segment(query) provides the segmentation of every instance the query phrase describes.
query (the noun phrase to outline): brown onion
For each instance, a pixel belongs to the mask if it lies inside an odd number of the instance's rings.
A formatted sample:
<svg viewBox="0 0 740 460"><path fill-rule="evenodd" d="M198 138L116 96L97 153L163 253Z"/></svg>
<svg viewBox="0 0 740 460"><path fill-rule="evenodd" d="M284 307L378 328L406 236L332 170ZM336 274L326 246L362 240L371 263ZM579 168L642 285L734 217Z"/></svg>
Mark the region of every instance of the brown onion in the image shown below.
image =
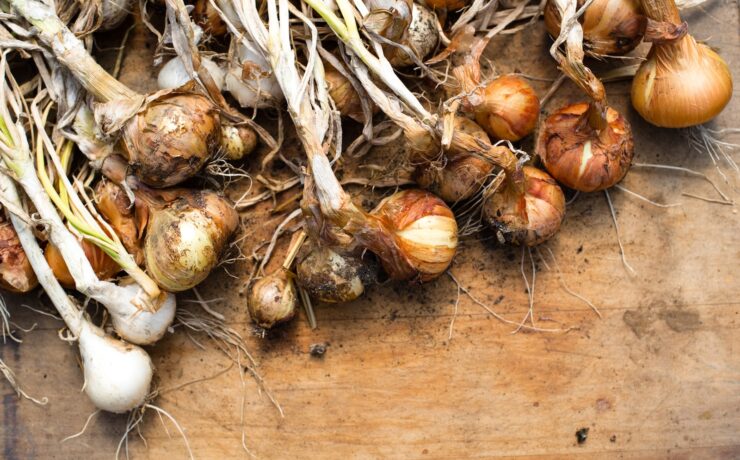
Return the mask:
<svg viewBox="0 0 740 460"><path fill-rule="evenodd" d="M513 75L504 75L488 83L480 93L480 103L475 106L475 118L479 125L495 138L516 141L530 134L535 128L539 115L540 105L536 94L530 85L521 78Z"/></svg>
<svg viewBox="0 0 740 460"><path fill-rule="evenodd" d="M586 52L595 55L623 55L637 47L641 41L645 32L646 19L642 12L639 0L594 0L579 19L583 30L583 47ZM560 35L561 18L554 0L548 0L544 10L544 18L547 31L554 39ZM586 2L579 0L578 9Z"/></svg>
<svg viewBox="0 0 740 460"><path fill-rule="evenodd" d="M97 278L104 280L109 279L121 271L121 267L97 246L86 240L82 240L81 245L86 257L95 271ZM50 243L46 247L44 253L46 259L55 277L63 287L74 289L76 285L73 277L70 273L61 253L55 246Z"/></svg>
<svg viewBox="0 0 740 460"><path fill-rule="evenodd" d="M11 292L23 293L28 292L35 288L38 284L37 278L22 246L13 225L2 217L0 217L0 288L4 289Z"/></svg>
<svg viewBox="0 0 740 460"><path fill-rule="evenodd" d="M251 320L261 327L268 329L292 319L295 315L298 300L295 287L286 270L280 269L274 273L268 275L254 283L250 290L247 305Z"/></svg>
<svg viewBox="0 0 740 460"><path fill-rule="evenodd" d="M543 171L529 166L524 166L522 171L524 176L524 192L523 196L507 184L488 198L483 207L483 215L489 225L493 228L498 241L502 244L506 243L515 245L534 246L543 242L552 237L559 230L565 211L565 199L562 191L553 178Z"/></svg>
<svg viewBox="0 0 740 460"><path fill-rule="evenodd" d="M324 75L327 85L329 94L336 106L342 116L348 117L360 123L364 122L364 115L361 102L359 95L349 80L337 70L330 65L326 65Z"/></svg>
<svg viewBox="0 0 740 460"><path fill-rule="evenodd" d="M304 258L297 263L296 270L296 280L301 287L306 290L311 297L326 303L343 303L352 301L359 297L365 291L365 285L376 278L376 265L367 260L328 247L322 246L315 248Z"/></svg>
<svg viewBox="0 0 740 460"><path fill-rule="evenodd" d="M430 191L447 202L453 203L470 198L480 190L493 168L493 164L480 157L453 148L449 150L446 156L446 163L439 167L432 164L423 164L416 168L414 177L417 183L425 189ZM482 142L490 143L490 139L480 126L470 119L460 116L455 116L454 129L458 132L463 132L469 134Z"/></svg>
<svg viewBox="0 0 740 460"><path fill-rule="evenodd" d="M609 107L606 112L606 127L600 130L592 128L589 122L590 105L585 102L564 107L547 117L540 129L536 149L549 173L560 182L573 189L584 192L604 190L619 182L626 174L630 166L634 152L634 145L630 125L619 112Z"/></svg>

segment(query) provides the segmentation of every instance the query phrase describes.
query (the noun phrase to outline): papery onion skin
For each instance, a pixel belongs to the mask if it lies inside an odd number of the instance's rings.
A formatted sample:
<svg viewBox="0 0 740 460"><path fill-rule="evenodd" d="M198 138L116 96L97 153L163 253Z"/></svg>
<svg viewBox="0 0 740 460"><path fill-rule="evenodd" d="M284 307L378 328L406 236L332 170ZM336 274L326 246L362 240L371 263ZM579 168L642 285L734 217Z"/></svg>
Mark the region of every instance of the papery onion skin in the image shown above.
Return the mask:
<svg viewBox="0 0 740 460"><path fill-rule="evenodd" d="M204 96L196 94L184 94L175 92L152 100L124 126L122 144L128 160L137 176L146 184L155 187L167 187L175 185L195 175L218 149L221 141L221 129L220 118L214 105Z"/></svg>
<svg viewBox="0 0 740 460"><path fill-rule="evenodd" d="M139 203L132 204L124 191L116 184L107 180L102 180L96 185L94 197L97 209L110 225L127 251L133 256L136 263L140 265L144 262L142 243L148 217L148 208Z"/></svg>
<svg viewBox="0 0 740 460"><path fill-rule="evenodd" d="M337 70L326 64L324 75L328 91L337 108L342 116L348 117L360 123L364 122L364 114L362 108L362 104L359 95L349 80Z"/></svg>
<svg viewBox="0 0 740 460"><path fill-rule="evenodd" d="M265 108L274 106L284 99L280 86L274 76L270 65L259 52L255 51L240 43L237 48L236 61L229 66L224 82L225 88L239 103L241 107L258 108Z"/></svg>
<svg viewBox="0 0 740 460"><path fill-rule="evenodd" d="M173 89L178 88L183 85L192 80L192 78L185 69L184 65L179 57L175 57L163 65L158 74L157 81L157 85L159 89ZM213 61L207 58L201 59L201 65L206 68L213 79L217 87L222 90L224 86L224 82L226 71Z"/></svg>
<svg viewBox="0 0 740 460"><path fill-rule="evenodd" d="M106 280L111 278L121 271L121 267L99 248L87 240L82 240L81 245L84 253L94 270L96 275L99 279ZM57 248L51 244L47 244L44 253L47 262L52 269L53 274L62 286L69 289L74 289L76 285L73 277L69 271L67 266L61 254Z"/></svg>
<svg viewBox="0 0 740 460"><path fill-rule="evenodd" d="M631 94L632 104L639 114L647 121L659 127L674 128L690 127L708 122L719 114L731 99L733 91L733 83L731 74L725 61L708 46L696 43L693 37L686 35L675 43L655 44L634 77Z"/></svg>
<svg viewBox="0 0 740 460"><path fill-rule="evenodd" d="M433 193L448 203L455 203L469 198L479 191L493 169L493 164L480 157L471 155L467 152L451 149L446 156L446 163L439 167L432 163L426 163L418 166L413 177L421 187ZM484 130L472 120L458 115L454 122L454 130L467 133L486 143L490 143L490 139Z"/></svg>
<svg viewBox="0 0 740 460"><path fill-rule="evenodd" d="M225 35L228 30L226 25L221 18L218 12L211 4L210 0L197 0L194 5L194 8L192 14L194 21L203 28L203 31L214 36L219 37Z"/></svg>
<svg viewBox="0 0 740 460"><path fill-rule="evenodd" d="M194 191L184 195L160 209L152 211L148 226L144 252L148 272L161 288L171 292L180 292L194 287L206 278L212 269L216 267L229 239L238 225L238 216L232 205L225 199L210 191Z"/></svg>
<svg viewBox="0 0 740 460"><path fill-rule="evenodd" d="M336 251L328 247L323 246L315 248L304 258L296 264L296 281L311 297L323 302L332 303L345 303L356 299L364 293L365 285L376 278L376 265L370 261Z"/></svg>
<svg viewBox="0 0 740 460"><path fill-rule="evenodd" d="M295 287L285 271L281 269L277 272L267 276L255 282L250 289L247 306L252 321L262 328L269 329L277 325L290 321L295 315L298 300Z"/></svg>
<svg viewBox="0 0 740 460"><path fill-rule="evenodd" d="M622 55L631 51L639 45L645 33L646 20L638 0L595 0L588 6L580 20L583 31L583 47L586 52L595 55ZM560 33L561 18L554 0L548 0L544 10L544 20L547 31L555 39ZM578 8L582 7L584 1L578 1Z"/></svg>
<svg viewBox="0 0 740 460"><path fill-rule="evenodd" d="M592 192L606 189L621 181L629 169L634 153L634 144L630 125L620 113L609 107L606 114L607 127L598 131L590 127L588 123L589 103L579 103L561 108L546 118L540 129L536 147L537 153L541 158L548 172L561 183L573 189L584 192Z"/></svg>
<svg viewBox="0 0 740 460"><path fill-rule="evenodd" d="M565 213L565 198L562 190L551 176L535 167L523 166L525 192L523 197L505 185L485 201L483 208L484 218L493 229L498 240L502 244L508 244L530 246L535 246L551 238L559 229Z"/></svg>
<svg viewBox="0 0 740 460"><path fill-rule="evenodd" d="M414 3L412 7L412 18L407 31L405 42L409 46L417 53L417 57L422 61L430 55L436 48L439 42L439 33L435 24L438 20L435 14L429 9L419 4ZM414 65L414 62L403 50L397 49L390 59L391 65L402 67Z"/></svg>
<svg viewBox="0 0 740 460"><path fill-rule="evenodd" d="M450 209L441 199L426 191L414 189L396 193L384 199L371 213L385 228L385 232L373 234L376 238L381 236L387 240L380 244L370 241L368 246L378 255L385 270L392 279L427 281L439 276L449 267L456 252L458 227L454 215ZM390 244L399 250L394 254L387 250Z"/></svg>
<svg viewBox="0 0 740 460"><path fill-rule="evenodd" d="M520 77L509 75L504 75L488 83L481 91L481 102L475 108L475 118L479 125L495 138L513 141L517 141L533 132L539 116L540 104L536 94L530 85Z"/></svg>
<svg viewBox="0 0 740 460"><path fill-rule="evenodd" d="M23 248L16 232L11 222L0 217L0 288L10 292L23 293L33 290L38 284L37 278Z"/></svg>

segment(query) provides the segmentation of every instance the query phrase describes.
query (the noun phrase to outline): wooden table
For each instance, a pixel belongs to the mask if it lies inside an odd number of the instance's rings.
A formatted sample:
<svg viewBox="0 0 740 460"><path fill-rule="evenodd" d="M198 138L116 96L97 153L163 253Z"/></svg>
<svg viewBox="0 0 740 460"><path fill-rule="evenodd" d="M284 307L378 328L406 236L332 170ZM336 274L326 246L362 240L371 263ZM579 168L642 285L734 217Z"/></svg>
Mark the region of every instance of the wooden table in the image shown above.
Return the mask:
<svg viewBox="0 0 740 460"><path fill-rule="evenodd" d="M683 192L716 198L713 188L702 179L679 173L634 167L622 185L659 203L681 203L676 207L658 208L617 189L611 192L627 260L637 273L630 275L621 263L614 225L603 193L580 195L570 206L560 234L532 257L538 269L534 289L535 323L540 328L568 329L564 332L514 332L530 306L521 271L522 250L495 247L489 242L466 239L451 271L465 289L512 324L499 321L464 294L457 296L457 287L447 275L422 287L391 284L373 287L362 300L343 306L317 305L319 329L311 331L302 317L264 339L252 335L240 282L219 272L200 290L206 298L225 298L214 306L246 337L267 386L285 411L282 417L249 376L242 384L236 368L228 369L231 362L202 335L193 335L203 350L180 328L151 350L162 392L155 403L173 415L185 430L195 457L216 459L246 456L241 439L258 458L483 458L500 457L687 458L740 458L740 263L740 221L737 208L682 196ZM62 343L56 334L62 323L20 307L22 302L36 306L46 303L34 295L23 298L5 296L15 322L22 326L38 325L20 344L9 342L0 347L2 359L17 373L18 380L31 395L50 398L44 407L19 399L4 383L0 449L6 459L55 458L111 458L124 431L127 417L100 413L82 436L61 444L61 439L79 431L94 408L80 391L83 383L75 347ZM649 127L628 105L629 83L608 84L610 102L632 121L637 147L636 162L683 166L706 173L737 200L738 173L721 163L732 185L724 182L707 154L690 149L684 132ZM545 51L549 45L541 23L514 36L498 37L488 51L502 73L515 70L550 79L557 74ZM719 47L740 81L737 2L714 0L684 16L696 37ZM173 426L148 409L140 431L147 443L132 434L128 447L132 458L183 458L187 451ZM148 62L146 53L128 53L121 80L140 90L152 83L133 69ZM737 95L711 128L740 127L740 99ZM546 109L582 98L568 82ZM564 285L597 305L601 318L587 304L565 291ZM326 352L320 359L308 353L312 344L326 344ZM532 284L530 255L524 254L524 269ZM543 95L550 83L537 82L537 91ZM580 444L575 432L589 430ZM239 422L243 397L244 423ZM548 252L553 251L560 275ZM736 134L725 139L740 142Z"/></svg>

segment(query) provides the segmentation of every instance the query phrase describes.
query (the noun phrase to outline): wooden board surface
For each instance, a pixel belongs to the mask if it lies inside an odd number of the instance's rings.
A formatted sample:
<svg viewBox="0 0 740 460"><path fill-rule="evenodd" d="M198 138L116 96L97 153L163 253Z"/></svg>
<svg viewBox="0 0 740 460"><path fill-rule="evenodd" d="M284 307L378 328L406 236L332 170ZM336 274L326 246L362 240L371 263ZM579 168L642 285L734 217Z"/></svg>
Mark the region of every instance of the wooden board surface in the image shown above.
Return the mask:
<svg viewBox="0 0 740 460"><path fill-rule="evenodd" d="M365 298L347 306L317 306L319 329L311 331L303 317L265 338L252 335L240 282L219 272L202 287L204 297L225 299L214 305L247 340L264 379L285 412L282 418L250 377L242 384L235 368L203 382L180 385L213 376L231 365L201 334L192 336L205 346L203 350L179 328L151 350L162 391L155 403L178 419L197 458L213 459L245 457L241 438L257 458L484 458L501 457L608 458L740 458L740 240L738 207L713 204L681 195L685 192L714 197L708 182L682 174L634 168L623 182L624 187L662 203L682 203L676 207L658 208L614 189L612 196L628 261L637 273L630 276L620 260L615 232L604 194L581 195L570 205L562 231L546 247L553 252L563 276L557 274L546 250L541 251L552 270L533 252L538 269L534 290L537 326L571 330L557 333L514 331L517 326L500 322L463 294L457 299L457 287L448 276L423 286L389 284L373 287ZM4 383L0 451L6 459L53 458L111 458L125 430L126 416L98 415L81 437L62 443L63 438L79 431L94 408L80 392L82 381L75 347L61 342L56 335L61 323L21 307L22 303L41 307L47 302L35 295L24 298L5 296L15 322L24 327L37 324L21 344L4 343L0 355L30 394L50 399L43 408L18 398ZM528 310L528 298L520 271L521 251L470 239L465 241L451 271L479 300L513 323L520 322ZM737 199L738 175L722 164L732 184L725 184L707 155L690 149L683 132L649 128L628 105L629 84L608 84L610 101L632 121L637 145L636 162L678 165L705 172ZM501 72L517 70L549 79L557 74L545 51L549 44L541 23L514 36L499 37L488 51ZM719 48L740 81L740 45L737 1L711 0L704 10L685 15L695 35ZM150 409L140 429L147 443L134 434L128 445L131 458L185 458L186 450L171 423L165 427ZM128 53L121 80L141 90L152 83L135 70L146 64L146 54ZM740 97L736 97L712 127L740 127ZM567 83L548 107L580 99L572 85ZM599 307L602 317L564 290L561 281ZM327 344L323 358L311 357L311 344ZM263 219L281 220L264 214L252 220L254 228L263 227ZM575 432L588 427L587 441L578 445ZM538 93L544 94L548 83L537 83ZM528 255L523 268L530 270Z"/></svg>

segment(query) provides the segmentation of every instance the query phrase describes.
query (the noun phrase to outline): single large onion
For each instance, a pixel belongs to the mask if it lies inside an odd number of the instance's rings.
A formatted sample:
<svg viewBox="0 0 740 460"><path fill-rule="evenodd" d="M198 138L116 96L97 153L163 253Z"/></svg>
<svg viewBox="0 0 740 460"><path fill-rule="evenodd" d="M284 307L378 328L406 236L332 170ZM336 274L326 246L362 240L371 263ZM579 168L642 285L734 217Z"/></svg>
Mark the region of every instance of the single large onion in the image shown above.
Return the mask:
<svg viewBox="0 0 740 460"><path fill-rule="evenodd" d="M579 19L583 30L583 46L586 52L595 55L622 55L634 49L641 41L645 32L646 19L642 12L639 0L594 0ZM560 32L561 18L554 0L548 0L544 10L544 18L547 31L554 38L559 36ZM578 9L586 2L579 0Z"/></svg>
<svg viewBox="0 0 740 460"><path fill-rule="evenodd" d="M295 316L296 308L298 302L295 287L286 270L281 268L276 272L266 276L253 284L250 291L247 304L251 319L262 328L268 329L290 320Z"/></svg>
<svg viewBox="0 0 740 460"><path fill-rule="evenodd" d="M493 168L493 164L478 156L471 155L467 152L454 149L449 150L446 156L446 163L439 167L434 164L425 163L416 168L414 177L417 183L425 189L430 191L449 203L453 203L470 198L480 190ZM454 131L468 133L484 143L490 143L490 139L480 126L470 119L456 115L454 123Z"/></svg>
<svg viewBox="0 0 740 460"><path fill-rule="evenodd" d="M324 246L315 248L304 258L297 263L296 271L297 281L300 286L306 290L311 297L323 302L332 303L345 303L356 299L364 293L365 285L375 280L377 264L343 252L338 252L331 248Z"/></svg>
<svg viewBox="0 0 740 460"><path fill-rule="evenodd" d="M35 288L38 284L37 278L22 246L13 225L0 216L0 288L13 292L25 293L30 291Z"/></svg>
<svg viewBox="0 0 740 460"><path fill-rule="evenodd" d="M438 20L433 11L415 2L412 7L412 18L405 37L404 44L410 47L412 51L416 53L417 58L422 61L429 56L436 48L439 42L439 32L436 24ZM395 66L409 66L415 63L404 51L396 50L390 59L391 64Z"/></svg>
<svg viewBox="0 0 740 460"><path fill-rule="evenodd" d="M97 278L105 280L111 278L121 271L121 267L97 246L86 240L82 240L81 245L87 258L94 270ZM61 253L54 245L48 244L44 252L47 262L52 269L54 275L61 285L69 289L74 289L76 285L74 279L70 273Z"/></svg>
<svg viewBox="0 0 740 460"><path fill-rule="evenodd" d="M204 190L184 193L178 198L160 209L152 209L149 221L144 249L146 265L149 273L159 286L171 292L179 292L192 288L204 280L216 265L238 223L238 216L232 205L224 198L211 191Z"/></svg>
<svg viewBox="0 0 740 460"><path fill-rule="evenodd" d="M619 182L626 174L630 166L634 152L634 145L629 124L620 113L609 107L606 112L606 126L600 130L593 129L588 122L590 106L587 102L564 107L549 116L541 126L537 142L536 150L549 173L560 182L578 191L589 192L606 189Z"/></svg>
<svg viewBox="0 0 740 460"><path fill-rule="evenodd" d="M430 280L445 272L454 257L458 243L457 234L458 227L454 215L450 209L441 199L426 191L412 189L396 193L384 199L370 214L378 220L374 223L384 226L384 230L380 232L358 232L354 233L359 242L365 245L378 255L385 270L392 279L417 279L421 281Z"/></svg>
<svg viewBox="0 0 740 460"><path fill-rule="evenodd" d="M145 107L126 123L123 129L123 145L125 154L135 173L144 183L156 187L166 187L175 185L195 175L219 148L221 143L221 123L216 107L204 96L197 94L185 94L174 91L160 96L148 102Z"/></svg>
<svg viewBox="0 0 740 460"><path fill-rule="evenodd" d="M534 246L545 241L554 235L560 227L565 211L565 203L564 194L553 178L546 173L534 167L524 166L522 171L524 175L524 192L523 196L505 183L500 190L489 197L484 204L483 211L484 218L493 229L498 242L519 245Z"/></svg>
<svg viewBox="0 0 740 460"><path fill-rule="evenodd" d="M641 116L649 122L660 127L679 128L702 124L712 119L720 113L728 103L733 93L733 83L731 74L726 63L719 55L706 45L697 43L692 36L686 35L675 43L655 44L634 77L631 94L632 104Z"/></svg>
<svg viewBox="0 0 740 460"><path fill-rule="evenodd" d="M521 78L513 75L504 75L488 83L480 93L480 103L475 106L475 118L479 125L495 138L516 141L530 134L535 128L539 115L540 105L536 94L530 85Z"/></svg>

